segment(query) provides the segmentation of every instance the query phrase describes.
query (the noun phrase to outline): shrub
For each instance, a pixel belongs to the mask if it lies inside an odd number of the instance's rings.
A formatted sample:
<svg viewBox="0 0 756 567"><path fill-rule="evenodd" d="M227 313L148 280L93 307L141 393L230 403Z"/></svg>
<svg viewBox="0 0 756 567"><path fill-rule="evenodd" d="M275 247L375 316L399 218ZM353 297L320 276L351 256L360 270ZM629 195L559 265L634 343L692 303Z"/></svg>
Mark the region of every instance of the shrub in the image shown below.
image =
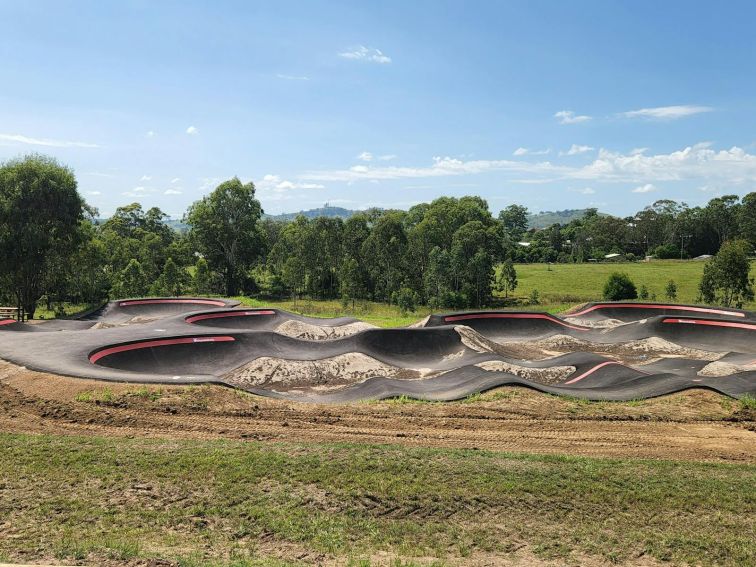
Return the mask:
<svg viewBox="0 0 756 567"><path fill-rule="evenodd" d="M528 303L530 305L539 305L540 303L540 293L537 289L533 289L530 294L529 296Z"/></svg>
<svg viewBox="0 0 756 567"><path fill-rule="evenodd" d="M639 296L635 285L627 274L615 272L610 275L604 287L603 293L604 299L614 301L631 299L635 299Z"/></svg>
<svg viewBox="0 0 756 567"><path fill-rule="evenodd" d="M674 259L680 257L680 249L676 245L672 244L663 244L665 245L660 245L653 249L653 255L660 259Z"/></svg>
<svg viewBox="0 0 756 567"><path fill-rule="evenodd" d="M649 291L645 284L642 284L639 289L638 294L638 298L642 300L647 300L649 297Z"/></svg>
<svg viewBox="0 0 756 567"><path fill-rule="evenodd" d="M677 300L677 293L678 289L675 281L670 279L666 286L665 291L666 298L671 301Z"/></svg>
<svg viewBox="0 0 756 567"><path fill-rule="evenodd" d="M393 301L399 308L402 315L405 315L409 312L415 312L417 301L417 294L411 289L407 287L402 287L401 289L393 293L392 296Z"/></svg>

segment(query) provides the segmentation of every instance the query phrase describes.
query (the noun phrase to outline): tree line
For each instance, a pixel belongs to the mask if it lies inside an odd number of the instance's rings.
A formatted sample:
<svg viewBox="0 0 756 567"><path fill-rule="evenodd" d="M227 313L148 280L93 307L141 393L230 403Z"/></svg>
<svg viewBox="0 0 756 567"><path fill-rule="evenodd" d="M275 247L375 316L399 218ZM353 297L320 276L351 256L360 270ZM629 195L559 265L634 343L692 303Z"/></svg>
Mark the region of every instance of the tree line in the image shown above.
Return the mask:
<svg viewBox="0 0 756 567"><path fill-rule="evenodd" d="M541 230L528 229L528 209L513 203L494 216L485 200L475 196L439 198L404 211L371 209L347 219L298 217L292 221L265 219L253 185L233 177L190 206L183 219L189 230L179 233L166 224L167 216L157 207L145 210L138 202L122 206L104 222L79 194L73 171L50 157L32 154L0 165L0 302L21 305L30 316L41 299L52 305L59 302L96 303L106 298L190 294L254 295L266 298L302 296L351 302L368 299L393 303L409 308L418 303L447 308L481 307L490 303L495 292L506 295L517 286L513 262L583 262L616 252L632 259L652 254L663 259L715 254L725 242L737 240L748 254L756 243L756 195L715 197L703 208L663 199L624 219L600 214L593 208L582 218Z"/></svg>

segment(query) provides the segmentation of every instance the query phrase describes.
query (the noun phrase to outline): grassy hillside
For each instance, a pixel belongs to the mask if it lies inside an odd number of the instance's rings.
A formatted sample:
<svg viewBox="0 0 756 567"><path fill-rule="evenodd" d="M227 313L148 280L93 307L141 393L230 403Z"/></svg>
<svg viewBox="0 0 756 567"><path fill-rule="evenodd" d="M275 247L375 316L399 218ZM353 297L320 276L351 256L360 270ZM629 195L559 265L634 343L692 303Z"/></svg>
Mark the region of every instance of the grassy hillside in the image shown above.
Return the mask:
<svg viewBox="0 0 756 567"><path fill-rule="evenodd" d="M756 472L751 465L533 456L480 451L337 444L264 444L240 441L191 441L0 434L0 517L5 521L0 539L0 562L48 560L94 564L153 564L152 560L177 560L180 566L321 564L337 559L343 565L386 564L390 557L405 559L390 564L406 566L422 564L457 565L469 560L503 558L524 547L538 558L567 558L571 565L590 555L612 563L645 556L664 561L702 565L752 565L756 559L752 536Z"/></svg>

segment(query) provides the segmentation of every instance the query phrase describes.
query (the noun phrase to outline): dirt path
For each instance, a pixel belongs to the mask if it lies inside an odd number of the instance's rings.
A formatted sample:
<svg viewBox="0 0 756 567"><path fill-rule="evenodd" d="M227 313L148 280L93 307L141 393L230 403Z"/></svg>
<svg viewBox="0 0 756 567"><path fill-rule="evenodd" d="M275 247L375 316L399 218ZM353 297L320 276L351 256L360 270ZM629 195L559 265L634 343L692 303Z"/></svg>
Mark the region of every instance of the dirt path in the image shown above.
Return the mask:
<svg viewBox="0 0 756 567"><path fill-rule="evenodd" d="M631 403L589 403L561 399L518 388L503 388L474 402L441 404L384 402L331 406L320 406L268 400L222 387L143 386L76 379L34 372L0 361L0 431L81 435L194 438L233 438L279 441L389 443L419 446L466 448L590 456L654 458L707 461L756 462L756 425L753 412L742 410L736 402L706 391L693 391L657 399Z"/></svg>

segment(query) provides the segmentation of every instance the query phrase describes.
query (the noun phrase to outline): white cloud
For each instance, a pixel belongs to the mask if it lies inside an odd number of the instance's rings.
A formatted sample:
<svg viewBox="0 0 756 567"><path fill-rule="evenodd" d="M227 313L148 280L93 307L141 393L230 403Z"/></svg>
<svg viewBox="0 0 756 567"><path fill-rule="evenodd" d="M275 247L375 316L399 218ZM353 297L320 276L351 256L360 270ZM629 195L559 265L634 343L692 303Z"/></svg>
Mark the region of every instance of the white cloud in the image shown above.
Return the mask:
<svg viewBox="0 0 756 567"><path fill-rule="evenodd" d="M574 124L583 122L591 120L592 116L582 115L575 115L574 111L568 110L563 110L555 113L554 117L558 119L561 124Z"/></svg>
<svg viewBox="0 0 756 567"><path fill-rule="evenodd" d="M392 179L437 177L455 175L475 174L490 171L508 171L524 173L570 173L574 168L558 167L547 162L533 163L509 160L479 160L465 161L450 157L434 157L432 165L424 167L400 167L394 166L372 167L364 165L357 165L345 170L315 171L307 172L299 176L303 179L319 181L335 181L350 182L375 179L382 180Z"/></svg>
<svg viewBox="0 0 756 567"><path fill-rule="evenodd" d="M197 188L202 192L206 192L214 189L221 183L222 179L218 177L213 177L211 178L202 178L200 181L200 186Z"/></svg>
<svg viewBox="0 0 756 567"><path fill-rule="evenodd" d="M663 181L676 181L690 179L697 179L703 182L714 179L736 185L756 182L756 155L750 154L738 147L718 151L711 148L709 143L701 143L667 154L648 155L644 154L623 154L601 149L596 160L590 164L576 169L568 174L569 178L592 179L613 182L649 183Z"/></svg>
<svg viewBox="0 0 756 567"><path fill-rule="evenodd" d="M153 131L151 130L147 132L146 135L147 138L151 138L155 136L157 134Z"/></svg>
<svg viewBox="0 0 756 567"><path fill-rule="evenodd" d="M643 118L661 120L672 120L702 113L710 112L714 110L712 107L695 105L674 105L661 107L645 108L621 113L621 116L628 118Z"/></svg>
<svg viewBox="0 0 756 567"><path fill-rule="evenodd" d="M378 160L383 161L390 161L397 158L397 155L393 154L384 154L386 155L382 155L378 156Z"/></svg>
<svg viewBox="0 0 756 567"><path fill-rule="evenodd" d="M102 194L100 191L90 191L86 194L93 196L98 196Z"/></svg>
<svg viewBox="0 0 756 567"><path fill-rule="evenodd" d="M641 194L653 192L657 190L657 189L654 185L649 183L635 188L631 191L634 193L641 193Z"/></svg>
<svg viewBox="0 0 756 567"><path fill-rule="evenodd" d="M588 152L589 152L595 149L591 146L583 145L572 144L569 150L565 152L560 152L560 156L565 155L570 156L577 155Z"/></svg>
<svg viewBox="0 0 756 567"><path fill-rule="evenodd" d="M62 140L43 138L34 138L22 135L14 134L0 134L0 141L4 141L22 144L31 145L50 147L67 148L99 148L99 145L85 142Z"/></svg>
<svg viewBox="0 0 756 567"><path fill-rule="evenodd" d="M393 60L378 49L366 47L362 45L360 45L338 54L340 57L353 60L359 60L372 62L382 64L389 64Z"/></svg>
<svg viewBox="0 0 756 567"><path fill-rule="evenodd" d="M147 175L143 175L140 179L140 181L149 181L153 178L152 177Z"/></svg>
<svg viewBox="0 0 756 567"><path fill-rule="evenodd" d="M346 169L307 171L297 177L303 180L321 182L328 181L348 183L373 180L432 178L447 176L470 175L496 171L514 175L510 182L534 184L556 182L562 180L593 180L604 183L633 183L637 185L670 181L695 180L700 184L739 185L756 183L756 156L738 147L727 150L714 150L706 142L666 154L651 155L634 152L627 154L600 149L596 158L591 163L581 166L556 165L548 161L530 162L519 160L465 160L449 157L435 157L429 166L389 166L357 165Z"/></svg>
<svg viewBox="0 0 756 567"><path fill-rule="evenodd" d="M305 190L318 189L325 189L324 185L316 183L300 182L294 182L282 179L279 175L270 174L266 174L263 179L255 183L256 188L264 192L283 193L293 190L301 189Z"/></svg>
<svg viewBox="0 0 756 567"><path fill-rule="evenodd" d="M587 187L577 191L580 193L584 195L592 195L596 193L596 192L593 188L589 187Z"/></svg>
<svg viewBox="0 0 756 567"><path fill-rule="evenodd" d="M186 134L191 135L196 135L199 133L198 129L194 126L189 126L186 130Z"/></svg>
<svg viewBox="0 0 756 567"><path fill-rule="evenodd" d="M164 193L164 195L178 195L182 194L182 191L174 189L167 189Z"/></svg>
<svg viewBox="0 0 756 567"><path fill-rule="evenodd" d="M122 195L132 197L142 197L149 193L152 193L153 191L142 186L137 186L131 190L122 193Z"/></svg>
<svg viewBox="0 0 756 567"><path fill-rule="evenodd" d="M369 162L373 160L373 154L370 152L364 151L358 155L357 158L358 159L362 161Z"/></svg>
<svg viewBox="0 0 756 567"><path fill-rule="evenodd" d="M538 150L534 150L522 147L518 147L513 153L513 156L520 157L528 155L548 155L551 151L550 149Z"/></svg>
<svg viewBox="0 0 756 567"><path fill-rule="evenodd" d="M277 78L282 80L297 81L310 81L309 77L305 76L299 76L283 74L277 74L276 76Z"/></svg>
<svg viewBox="0 0 756 567"><path fill-rule="evenodd" d="M170 182L172 184L178 183L180 180L180 178L176 177L177 178L173 178Z"/></svg>

